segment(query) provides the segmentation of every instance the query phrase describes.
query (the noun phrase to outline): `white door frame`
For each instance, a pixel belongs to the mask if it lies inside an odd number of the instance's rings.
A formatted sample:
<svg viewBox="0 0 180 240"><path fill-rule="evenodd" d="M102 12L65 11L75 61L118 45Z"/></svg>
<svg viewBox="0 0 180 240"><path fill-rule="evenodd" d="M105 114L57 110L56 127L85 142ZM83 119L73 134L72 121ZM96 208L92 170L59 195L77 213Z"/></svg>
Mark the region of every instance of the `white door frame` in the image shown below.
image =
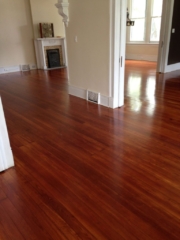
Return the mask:
<svg viewBox="0 0 180 240"><path fill-rule="evenodd" d="M121 0L120 13L121 16L120 21L120 47L119 56L120 60L119 69L120 69L119 76L119 94L118 98L119 102L118 107L120 107L124 105L124 89L125 71L125 65L126 47L126 32L127 10L127 0Z"/></svg>
<svg viewBox="0 0 180 240"><path fill-rule="evenodd" d="M124 105L124 72L125 64L126 30L126 16L127 0L110 0L111 17L110 24L111 28L110 29L110 34L112 37L110 40L111 57L110 58L110 96L114 96L110 100L109 106L112 108L120 107ZM180 63L171 65L168 65L168 59L171 31L173 12L174 4L174 0L163 0L163 5L162 18L160 38L158 57L157 72L169 72L174 71L180 68ZM123 60L122 64L118 63L122 55Z"/></svg>
<svg viewBox="0 0 180 240"><path fill-rule="evenodd" d="M178 69L180 69L180 63L169 65L168 64L168 59L170 43L171 33L172 21L174 4L174 0L163 0L162 22L161 25L160 41L159 48L158 57L157 68L157 72L161 72L164 73L174 71Z"/></svg>
<svg viewBox="0 0 180 240"><path fill-rule="evenodd" d="M0 99L0 172L5 170L13 166L14 166L14 161L10 145L7 129L5 119L3 110L2 106L1 97Z"/></svg>
<svg viewBox="0 0 180 240"><path fill-rule="evenodd" d="M110 87L109 95L113 97L111 98L110 99L109 105L111 108L115 108L120 107L124 105L124 79L125 59L126 37L126 14L127 0L110 0L110 84L109 89Z"/></svg>

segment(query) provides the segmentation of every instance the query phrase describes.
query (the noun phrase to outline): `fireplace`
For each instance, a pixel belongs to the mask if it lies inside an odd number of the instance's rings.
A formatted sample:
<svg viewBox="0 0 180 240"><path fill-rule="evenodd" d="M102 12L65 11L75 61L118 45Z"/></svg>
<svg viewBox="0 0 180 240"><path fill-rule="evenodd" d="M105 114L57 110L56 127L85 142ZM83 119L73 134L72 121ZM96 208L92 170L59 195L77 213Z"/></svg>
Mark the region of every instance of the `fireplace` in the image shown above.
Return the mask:
<svg viewBox="0 0 180 240"><path fill-rule="evenodd" d="M50 57L54 58L54 57L58 58L60 62L59 61L59 66L53 66L56 67L63 67L65 65L63 59L63 50L61 45L58 46L58 45L54 46L44 46L45 62L46 65L48 69L53 68L54 67L50 66L49 59L50 56L47 55L53 55Z"/></svg>
<svg viewBox="0 0 180 240"><path fill-rule="evenodd" d="M63 38L39 38L34 41L35 43L36 54L38 69L42 69L46 70L54 68L62 68L67 66L67 60L65 49L65 39Z"/></svg>
<svg viewBox="0 0 180 240"><path fill-rule="evenodd" d="M60 67L60 58L59 49L51 49L47 50L48 66L48 68L53 68Z"/></svg>

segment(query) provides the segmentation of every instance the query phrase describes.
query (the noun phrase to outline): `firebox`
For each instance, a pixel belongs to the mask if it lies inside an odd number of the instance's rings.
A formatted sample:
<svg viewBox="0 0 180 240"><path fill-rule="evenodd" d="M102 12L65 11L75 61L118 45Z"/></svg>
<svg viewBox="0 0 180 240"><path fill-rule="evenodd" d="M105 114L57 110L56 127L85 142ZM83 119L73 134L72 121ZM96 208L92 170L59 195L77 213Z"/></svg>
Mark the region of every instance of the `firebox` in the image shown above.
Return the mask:
<svg viewBox="0 0 180 240"><path fill-rule="evenodd" d="M51 49L47 50L48 66L48 68L53 68L60 67L60 58L59 49Z"/></svg>

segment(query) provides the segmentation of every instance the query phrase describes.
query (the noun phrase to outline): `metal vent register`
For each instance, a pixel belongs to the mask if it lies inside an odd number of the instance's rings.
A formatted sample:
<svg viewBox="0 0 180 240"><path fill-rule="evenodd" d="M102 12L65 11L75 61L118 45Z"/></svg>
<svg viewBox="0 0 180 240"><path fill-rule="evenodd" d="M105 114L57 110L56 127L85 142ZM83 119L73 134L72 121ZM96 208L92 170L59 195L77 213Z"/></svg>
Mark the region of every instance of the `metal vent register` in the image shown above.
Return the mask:
<svg viewBox="0 0 180 240"><path fill-rule="evenodd" d="M87 90L87 100L94 103L99 104L100 104L100 93L98 93Z"/></svg>

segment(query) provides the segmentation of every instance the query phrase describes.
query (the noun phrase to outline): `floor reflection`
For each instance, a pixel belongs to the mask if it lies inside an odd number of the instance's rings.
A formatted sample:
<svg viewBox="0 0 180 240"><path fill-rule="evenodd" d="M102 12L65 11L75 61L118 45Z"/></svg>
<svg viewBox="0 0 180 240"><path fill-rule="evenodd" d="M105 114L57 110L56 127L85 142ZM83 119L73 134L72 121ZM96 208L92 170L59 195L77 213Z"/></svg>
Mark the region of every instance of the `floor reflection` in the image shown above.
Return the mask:
<svg viewBox="0 0 180 240"><path fill-rule="evenodd" d="M127 61L126 66L126 70L125 95L125 99L127 103L128 101L129 106L132 111L137 112L141 111L143 106L146 106L146 113L147 115L151 115L153 114L156 103L155 95L156 89L156 63L147 63L131 61Z"/></svg>
<svg viewBox="0 0 180 240"><path fill-rule="evenodd" d="M146 94L148 103L149 103L147 107L147 111L146 109L148 115L153 115L155 106L156 104L155 96L156 84L156 78L154 77L149 77L147 80Z"/></svg>

